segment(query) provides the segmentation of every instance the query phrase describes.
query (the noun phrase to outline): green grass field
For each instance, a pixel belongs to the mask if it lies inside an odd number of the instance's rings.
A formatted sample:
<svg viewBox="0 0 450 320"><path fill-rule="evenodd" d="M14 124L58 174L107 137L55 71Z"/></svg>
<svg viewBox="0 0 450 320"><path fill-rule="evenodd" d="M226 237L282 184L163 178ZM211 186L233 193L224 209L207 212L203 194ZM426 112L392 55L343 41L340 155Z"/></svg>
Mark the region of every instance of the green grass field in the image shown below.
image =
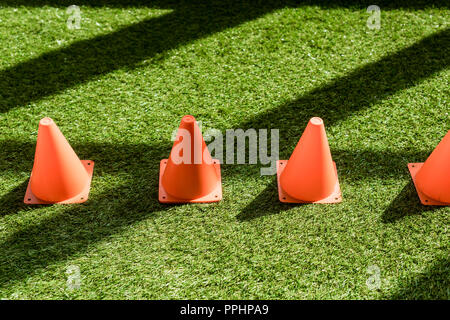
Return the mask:
<svg viewBox="0 0 450 320"><path fill-rule="evenodd" d="M368 3L349 1L254 1L203 2L182 1L98 1L26 1L0 0L0 299L437 299L450 298L449 207L427 207L420 204L407 168L407 162L423 162L449 130L450 5L444 1L377 1L381 11L381 29L373 30L366 27ZM333 159L336 163L344 201L336 205L292 205L279 203L275 176L260 176L261 165L222 165L223 201L213 204L163 205L158 202L159 161L168 156L172 146L171 134L186 113L202 121L203 129L280 129L280 159L288 159L311 116L324 118ZM89 202L73 205L27 206L22 202L32 167L39 119L48 116L54 119L80 158L96 161ZM81 6L81 30L68 30L66 7L72 4ZM71 291L67 284L69 266L80 267L81 287ZM378 288L368 287L376 268L380 271Z"/></svg>

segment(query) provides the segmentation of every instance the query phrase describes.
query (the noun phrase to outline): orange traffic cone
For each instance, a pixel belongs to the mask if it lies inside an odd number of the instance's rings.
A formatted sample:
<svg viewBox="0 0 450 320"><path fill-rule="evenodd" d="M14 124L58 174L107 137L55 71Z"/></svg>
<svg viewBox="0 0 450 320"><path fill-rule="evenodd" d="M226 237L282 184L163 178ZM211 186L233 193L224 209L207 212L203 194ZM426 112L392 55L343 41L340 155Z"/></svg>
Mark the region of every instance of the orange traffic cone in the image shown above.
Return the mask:
<svg viewBox="0 0 450 320"><path fill-rule="evenodd" d="M337 203L342 201L341 193L337 173L336 166L332 159L324 126L323 119L314 116L309 122L303 134L289 160L277 160L277 176L279 199L281 202L294 203Z"/></svg>
<svg viewBox="0 0 450 320"><path fill-rule="evenodd" d="M78 157L52 119L48 118L43 118L39 124L34 163L31 175L25 196L24 202L28 204L74 203L80 203L85 202L88 198L93 171L94 162L90 160L86 160L80 161Z"/></svg>
<svg viewBox="0 0 450 320"><path fill-rule="evenodd" d="M222 190L221 183L220 164L219 160L212 159L208 149L204 141L200 130L193 116L188 115L183 117L174 143L169 158L161 160L160 165L159 190L159 201L163 203L181 203L216 202L222 200Z"/></svg>
<svg viewBox="0 0 450 320"><path fill-rule="evenodd" d="M422 204L427 205L431 205L446 206L450 205L450 130L424 163L409 163L408 167L417 191L419 197Z"/></svg>

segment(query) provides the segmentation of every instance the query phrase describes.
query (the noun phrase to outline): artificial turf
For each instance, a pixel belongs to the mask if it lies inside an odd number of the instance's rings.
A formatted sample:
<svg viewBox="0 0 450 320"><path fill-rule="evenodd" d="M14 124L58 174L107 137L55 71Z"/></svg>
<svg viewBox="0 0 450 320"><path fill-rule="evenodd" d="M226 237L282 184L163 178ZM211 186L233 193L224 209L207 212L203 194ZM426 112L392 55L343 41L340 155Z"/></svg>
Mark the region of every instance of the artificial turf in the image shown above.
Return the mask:
<svg viewBox="0 0 450 320"><path fill-rule="evenodd" d="M0 289L0 299L359 299L448 299L450 294L449 229L449 207L421 206L407 169L407 162L423 162L450 128L449 105L450 54L449 5L443 1L377 1L381 11L381 29L373 30L366 27L368 3L352 1L246 1L96 1L0 1ZM324 118L332 154L337 166L344 202L334 205L292 205L279 203L274 176L260 176L261 165L222 165L223 201L212 204L164 205L157 203L159 161L170 153L172 133L185 113L202 121L203 129L280 129L280 159L288 159L310 117L317 116ZM22 203L33 161L38 123L45 115L53 118L81 159L92 159L96 163L89 201L83 204L71 205L28 206ZM81 30L68 30L66 7L77 3L81 9ZM81 287L71 290L67 284L69 266L80 267ZM375 270L379 270L380 281L375 289L369 285Z"/></svg>

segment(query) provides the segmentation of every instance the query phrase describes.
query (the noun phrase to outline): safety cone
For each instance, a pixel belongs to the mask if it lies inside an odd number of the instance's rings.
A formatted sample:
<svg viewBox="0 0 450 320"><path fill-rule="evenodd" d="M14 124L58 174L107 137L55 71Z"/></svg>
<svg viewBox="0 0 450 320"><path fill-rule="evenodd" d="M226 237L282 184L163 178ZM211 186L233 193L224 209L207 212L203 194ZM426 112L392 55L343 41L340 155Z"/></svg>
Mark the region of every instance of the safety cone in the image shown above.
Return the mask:
<svg viewBox="0 0 450 320"><path fill-rule="evenodd" d="M93 171L94 161L88 160L84 160L80 161L68 142L54 122L51 118L46 117L40 120L39 125L35 155L34 163L24 200L26 204L79 203L85 202L88 198Z"/></svg>
<svg viewBox="0 0 450 320"><path fill-rule="evenodd" d="M305 130L289 160L277 160L277 178L279 198L280 202L293 203L337 203L342 201L336 166L332 159L324 126L323 119L314 116L309 122Z"/></svg>
<svg viewBox="0 0 450 320"><path fill-rule="evenodd" d="M222 194L220 164L219 160L212 159L208 149L203 139L200 128L198 126L194 117L190 115L187 115L182 118L180 126L174 143L169 158L161 160L160 165L159 188L159 201L162 203L201 203L216 202L222 200Z"/></svg>
<svg viewBox="0 0 450 320"><path fill-rule="evenodd" d="M408 167L421 203L425 205L446 206L450 205L450 129L442 140L424 163L409 163Z"/></svg>

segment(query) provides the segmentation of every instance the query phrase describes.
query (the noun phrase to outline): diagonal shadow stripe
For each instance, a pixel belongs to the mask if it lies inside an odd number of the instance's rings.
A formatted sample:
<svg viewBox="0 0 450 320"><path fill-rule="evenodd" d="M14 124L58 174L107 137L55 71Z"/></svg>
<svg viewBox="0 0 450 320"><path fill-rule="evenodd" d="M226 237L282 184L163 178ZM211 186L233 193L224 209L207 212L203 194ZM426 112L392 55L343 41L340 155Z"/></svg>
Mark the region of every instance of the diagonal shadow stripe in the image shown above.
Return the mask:
<svg viewBox="0 0 450 320"><path fill-rule="evenodd" d="M406 217L411 216L420 215L427 212L432 212L438 210L443 207L437 206L426 206L421 203L417 194L414 184L411 179L409 181L397 195L395 199L393 199L389 206L386 208L381 217L381 222L386 223L394 223Z"/></svg>
<svg viewBox="0 0 450 320"><path fill-rule="evenodd" d="M450 56L446 48L450 48L450 28L433 34L410 46L386 57L357 69L345 76L339 78L322 87L312 90L299 98L261 113L237 125L241 128L279 128L281 137L289 141L284 140L283 144L294 147L309 119L314 116L318 116L324 119L326 126L330 126L362 109L366 108L400 91L414 86L438 72L449 67L450 63Z"/></svg>
<svg viewBox="0 0 450 320"><path fill-rule="evenodd" d="M135 68L139 62L193 41L253 19L286 5L282 2L260 2L256 1L244 2L235 0L227 2L198 3L194 5L179 6L176 10L160 17L145 20L111 33L86 40L76 42L63 49L52 51L7 69L0 71L0 112L6 112L12 108L26 105L31 102L59 92L71 87L120 68Z"/></svg>
<svg viewBox="0 0 450 320"><path fill-rule="evenodd" d="M382 299L397 300L450 300L450 260L448 254L436 259L427 269L420 273L416 274L410 274L407 278L399 279L399 285L395 290L390 296L386 295Z"/></svg>
<svg viewBox="0 0 450 320"><path fill-rule="evenodd" d="M283 7L295 7L308 4L318 4L326 7L327 2L315 1L297 2L293 0L289 1L242 1L235 0L226 2L216 1L206 3L198 2L171 2L157 1L143 2L138 4L168 8L174 8L174 11L161 17L149 19L118 30L109 34L76 42L64 48L46 53L38 57L0 71L0 112L6 112L12 108L23 106L49 95L57 93L76 85L121 68L135 68L142 60L150 58L193 41L253 19ZM358 1L343 1L330 6L362 6ZM8 1L0 2L6 5L20 4L20 2ZM117 4L129 5L129 2L116 1ZM41 4L53 4L52 0ZM393 6L387 2L386 7ZM414 3L423 4L419 1Z"/></svg>

